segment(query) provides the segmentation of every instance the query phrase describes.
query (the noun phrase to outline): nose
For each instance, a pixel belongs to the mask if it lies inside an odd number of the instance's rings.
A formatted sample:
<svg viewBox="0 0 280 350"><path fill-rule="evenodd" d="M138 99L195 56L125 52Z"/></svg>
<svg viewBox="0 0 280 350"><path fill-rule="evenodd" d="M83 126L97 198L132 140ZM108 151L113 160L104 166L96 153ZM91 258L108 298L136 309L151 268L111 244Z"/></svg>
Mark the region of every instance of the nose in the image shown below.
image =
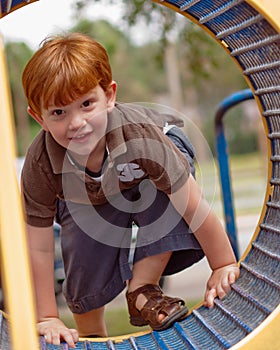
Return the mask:
<svg viewBox="0 0 280 350"><path fill-rule="evenodd" d="M81 113L77 113L72 116L71 117L69 125L69 128L71 131L78 130L87 124L86 117L85 119Z"/></svg>

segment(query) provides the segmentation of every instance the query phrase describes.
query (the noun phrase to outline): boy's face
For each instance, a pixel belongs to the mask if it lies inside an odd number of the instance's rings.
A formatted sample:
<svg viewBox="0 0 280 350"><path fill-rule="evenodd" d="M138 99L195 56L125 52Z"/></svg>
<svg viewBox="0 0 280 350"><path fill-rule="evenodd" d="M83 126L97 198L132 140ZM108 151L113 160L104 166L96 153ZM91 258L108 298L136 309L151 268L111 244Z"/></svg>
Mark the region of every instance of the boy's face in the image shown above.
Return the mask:
<svg viewBox="0 0 280 350"><path fill-rule="evenodd" d="M31 115L42 127L46 131L50 132L56 142L73 153L82 156L88 156L98 148L100 140L104 140L107 124L107 112L111 112L114 107L116 99L116 83L112 82L110 87L106 93L99 84L87 93L71 103L65 106L57 106L50 104L46 110L43 107L41 116L36 115L30 108L28 110Z"/></svg>

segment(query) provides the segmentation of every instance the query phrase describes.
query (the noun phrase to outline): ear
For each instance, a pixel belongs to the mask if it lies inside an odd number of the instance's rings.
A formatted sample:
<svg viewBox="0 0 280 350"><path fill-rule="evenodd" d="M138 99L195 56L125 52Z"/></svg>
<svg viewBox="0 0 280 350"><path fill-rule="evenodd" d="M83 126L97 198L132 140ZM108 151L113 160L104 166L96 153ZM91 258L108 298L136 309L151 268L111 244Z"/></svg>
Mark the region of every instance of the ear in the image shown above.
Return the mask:
<svg viewBox="0 0 280 350"><path fill-rule="evenodd" d="M106 90L107 104L107 111L110 112L112 111L115 106L117 90L117 83L114 81L112 81L107 91Z"/></svg>
<svg viewBox="0 0 280 350"><path fill-rule="evenodd" d="M31 108L32 107L28 106L27 111L32 118L46 131L49 131L45 123L43 118L39 115L34 112Z"/></svg>

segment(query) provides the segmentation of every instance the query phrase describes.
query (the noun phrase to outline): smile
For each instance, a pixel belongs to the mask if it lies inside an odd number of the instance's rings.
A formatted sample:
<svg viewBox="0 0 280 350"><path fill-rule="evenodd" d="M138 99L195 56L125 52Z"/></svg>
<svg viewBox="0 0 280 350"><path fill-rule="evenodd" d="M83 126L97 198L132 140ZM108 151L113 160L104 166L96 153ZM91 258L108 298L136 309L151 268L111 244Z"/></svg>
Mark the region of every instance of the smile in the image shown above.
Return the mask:
<svg viewBox="0 0 280 350"><path fill-rule="evenodd" d="M81 143L86 142L89 138L91 134L92 133L86 133L84 134L76 135L73 137L71 139L72 142Z"/></svg>
<svg viewBox="0 0 280 350"><path fill-rule="evenodd" d="M83 135L79 135L74 138L77 138L79 139L85 137L85 134L81 134Z"/></svg>

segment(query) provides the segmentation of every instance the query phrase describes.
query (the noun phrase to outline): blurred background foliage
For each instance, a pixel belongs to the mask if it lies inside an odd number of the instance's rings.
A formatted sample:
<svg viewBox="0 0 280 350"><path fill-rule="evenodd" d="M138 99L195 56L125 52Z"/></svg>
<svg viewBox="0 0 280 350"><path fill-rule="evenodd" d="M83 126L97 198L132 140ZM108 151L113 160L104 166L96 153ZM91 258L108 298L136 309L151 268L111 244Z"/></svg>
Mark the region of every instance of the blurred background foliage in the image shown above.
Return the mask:
<svg viewBox="0 0 280 350"><path fill-rule="evenodd" d="M154 103L168 106L190 118L203 134L214 154L214 118L216 105L228 95L234 92L248 87L241 73L228 54L222 50L216 42L200 28L173 11L150 1L140 0L124 0L118 1L122 7L122 19L120 25L114 26L106 20L99 20L93 21L87 17L87 8L97 2L109 7L118 0L77 0L73 12L73 25L70 31L79 31L90 35L102 43L107 49L112 67L114 80L118 82L118 100L122 102L143 102ZM21 86L21 75L24 67L33 52L24 42L6 42L6 49L12 94L18 143L18 155L24 155L28 146L40 128L26 113L26 103ZM226 121L230 152L234 154L247 153L257 151L265 141L260 128L256 126L260 120L257 109L239 107ZM140 43L135 41L132 34L133 30L141 33L142 39ZM202 145L195 145L197 152L203 153Z"/></svg>

